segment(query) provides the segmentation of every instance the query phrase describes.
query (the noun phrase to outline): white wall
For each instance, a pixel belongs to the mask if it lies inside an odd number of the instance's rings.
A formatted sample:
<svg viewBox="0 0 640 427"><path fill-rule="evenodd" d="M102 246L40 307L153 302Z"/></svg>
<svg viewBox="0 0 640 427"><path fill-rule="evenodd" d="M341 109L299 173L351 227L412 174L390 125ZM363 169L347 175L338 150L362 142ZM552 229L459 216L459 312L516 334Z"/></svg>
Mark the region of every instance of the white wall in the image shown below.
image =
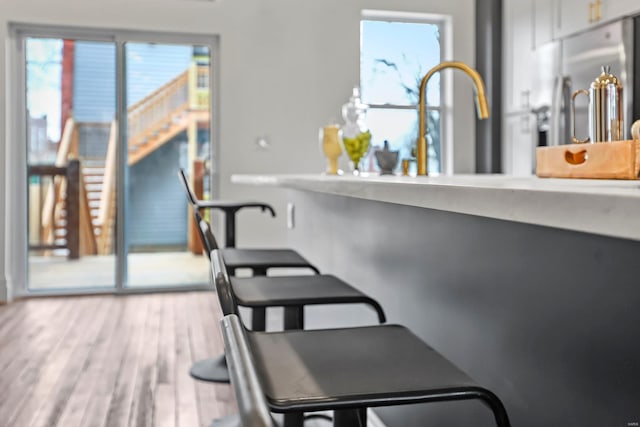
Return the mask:
<svg viewBox="0 0 640 427"><path fill-rule="evenodd" d="M266 200L274 204L280 215L276 221L254 212L241 213L239 223L239 244L265 245L284 243L284 195L278 191L238 186L229 183L230 174L237 173L315 173L325 169L317 141L317 130L331 118L339 117L339 108L359 80L359 22L361 9L371 9L450 14L453 22L453 58L474 64L474 0L451 0L444 2L433 0L321 0L220 0L212 2L189 0L1 0L0 13L0 73L10 70L7 60L9 41L7 28L10 23L21 23L220 35L219 118L221 195L225 198ZM471 87L465 76L454 74L454 103L455 171L472 172L474 167L474 114ZM5 134L10 108L6 101L10 82L0 87L0 135ZM21 144L6 137L0 151L0 160L11 165L6 144ZM266 135L271 143L270 150L260 150L254 142L258 135ZM0 199L0 220L12 222L6 202ZM12 242L8 232L5 254L9 252ZM11 187L13 178L6 173L6 187ZM0 260L0 278L5 276L5 267ZM13 238L24 238L19 229Z"/></svg>

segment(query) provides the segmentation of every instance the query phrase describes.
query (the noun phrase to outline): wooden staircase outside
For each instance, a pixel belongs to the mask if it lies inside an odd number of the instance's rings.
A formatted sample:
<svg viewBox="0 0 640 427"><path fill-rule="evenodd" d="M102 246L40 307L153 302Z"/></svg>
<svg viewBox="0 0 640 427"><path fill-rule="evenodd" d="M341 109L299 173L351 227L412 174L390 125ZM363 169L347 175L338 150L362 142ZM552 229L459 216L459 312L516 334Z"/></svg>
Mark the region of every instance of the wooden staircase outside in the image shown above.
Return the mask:
<svg viewBox="0 0 640 427"><path fill-rule="evenodd" d="M128 162L130 166L137 163L195 123L209 120L209 110L208 67L194 65L143 99L128 108Z"/></svg>
<svg viewBox="0 0 640 427"><path fill-rule="evenodd" d="M58 175L51 178L50 183L40 184L47 186L46 193L42 207L40 235L40 245L69 246L69 240L75 240L75 238L68 235L69 231L67 224L69 214L67 206L69 187L70 183L62 176ZM87 194L86 186L81 163L78 182L72 185L79 185L79 219L78 223L79 243L78 251L70 249L69 258L75 258L79 256L97 254L96 236L93 231L92 221ZM66 122L56 159L53 167L61 168L66 167L71 159L78 159L78 127L74 119L70 118Z"/></svg>
<svg viewBox="0 0 640 427"><path fill-rule="evenodd" d="M140 101L128 108L128 166L134 165L181 133L197 129L198 122L209 122L209 67L194 65ZM110 128L106 159L81 159L80 219L80 255L106 254L112 254L116 209L117 123L113 121ZM66 234L65 181L57 176L42 206L41 242L64 242ZM82 125L71 118L66 121L55 164L63 167L70 158L78 158L79 146L78 127Z"/></svg>

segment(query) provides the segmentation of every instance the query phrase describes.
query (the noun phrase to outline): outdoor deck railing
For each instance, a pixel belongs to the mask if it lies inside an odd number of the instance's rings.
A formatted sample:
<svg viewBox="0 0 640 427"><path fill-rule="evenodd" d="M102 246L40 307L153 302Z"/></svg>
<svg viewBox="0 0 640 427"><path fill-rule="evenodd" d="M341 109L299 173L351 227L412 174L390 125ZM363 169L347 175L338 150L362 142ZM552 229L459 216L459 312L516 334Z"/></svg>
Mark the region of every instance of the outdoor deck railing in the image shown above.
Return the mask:
<svg viewBox="0 0 640 427"><path fill-rule="evenodd" d="M33 165L28 167L28 174L29 178L38 176L38 180L41 184L43 177L49 177L53 185L58 185L64 197L65 209L66 209L65 224L66 233L63 242L56 243L54 232L47 236L45 240L41 240L39 244L29 243L29 250L45 250L68 249L68 259L77 259L80 255L80 210L81 206L80 197L81 192L80 187L80 162L76 159L68 161L67 166L45 165ZM51 209L47 211L43 211L43 219L42 223L55 223L56 209ZM64 179L64 193L62 191L63 183L62 179Z"/></svg>

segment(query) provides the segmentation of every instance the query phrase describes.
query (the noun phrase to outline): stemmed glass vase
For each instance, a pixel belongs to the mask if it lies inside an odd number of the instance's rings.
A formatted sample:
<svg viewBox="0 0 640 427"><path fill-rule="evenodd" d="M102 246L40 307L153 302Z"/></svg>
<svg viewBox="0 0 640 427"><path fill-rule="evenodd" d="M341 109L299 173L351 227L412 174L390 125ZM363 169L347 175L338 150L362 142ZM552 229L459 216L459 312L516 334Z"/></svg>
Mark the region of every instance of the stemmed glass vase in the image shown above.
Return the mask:
<svg viewBox="0 0 640 427"><path fill-rule="evenodd" d="M367 153L369 149L371 140L371 134L367 127L365 120L368 105L361 102L359 88L355 87L348 102L342 106L342 115L345 122L342 128L342 140L344 149L352 163L353 173L357 176L360 172L360 162Z"/></svg>

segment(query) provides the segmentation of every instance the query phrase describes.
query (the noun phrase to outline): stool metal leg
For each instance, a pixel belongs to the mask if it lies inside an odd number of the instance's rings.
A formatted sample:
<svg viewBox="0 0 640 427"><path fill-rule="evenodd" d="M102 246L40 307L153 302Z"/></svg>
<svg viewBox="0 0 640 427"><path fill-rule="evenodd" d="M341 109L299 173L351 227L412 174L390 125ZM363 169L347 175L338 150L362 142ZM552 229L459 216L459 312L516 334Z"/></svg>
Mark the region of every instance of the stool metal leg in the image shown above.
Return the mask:
<svg viewBox="0 0 640 427"><path fill-rule="evenodd" d="M304 329L304 306L289 306L284 308L284 330L300 330Z"/></svg>
<svg viewBox="0 0 640 427"><path fill-rule="evenodd" d="M251 319L253 331L266 331L266 308L262 307L258 307L256 308L252 308L252 319ZM267 269L258 268L254 268L252 272L254 276L267 276Z"/></svg>
<svg viewBox="0 0 640 427"><path fill-rule="evenodd" d="M286 413L288 414L284 414L283 421L283 427L302 427L304 423L304 413Z"/></svg>
<svg viewBox="0 0 640 427"><path fill-rule="evenodd" d="M358 408L360 409L342 410L338 410L334 411L333 424L334 427L367 427L367 412L366 408Z"/></svg>
<svg viewBox="0 0 640 427"><path fill-rule="evenodd" d="M242 427L241 421L239 415L235 414L237 415L232 415L225 417L213 420L209 426L210 427Z"/></svg>
<svg viewBox="0 0 640 427"><path fill-rule="evenodd" d="M235 248L236 244L236 210L229 210L225 212L225 247L230 248Z"/></svg>
<svg viewBox="0 0 640 427"><path fill-rule="evenodd" d="M253 331L266 331L266 308L262 307L253 307L252 310L251 323Z"/></svg>
<svg viewBox="0 0 640 427"><path fill-rule="evenodd" d="M226 363L226 359L224 354L215 358L198 361L193 364L189 372L192 377L198 380L210 382L223 383L230 383L230 378Z"/></svg>
<svg viewBox="0 0 640 427"><path fill-rule="evenodd" d="M267 276L267 268L253 268L252 270L253 276Z"/></svg>

